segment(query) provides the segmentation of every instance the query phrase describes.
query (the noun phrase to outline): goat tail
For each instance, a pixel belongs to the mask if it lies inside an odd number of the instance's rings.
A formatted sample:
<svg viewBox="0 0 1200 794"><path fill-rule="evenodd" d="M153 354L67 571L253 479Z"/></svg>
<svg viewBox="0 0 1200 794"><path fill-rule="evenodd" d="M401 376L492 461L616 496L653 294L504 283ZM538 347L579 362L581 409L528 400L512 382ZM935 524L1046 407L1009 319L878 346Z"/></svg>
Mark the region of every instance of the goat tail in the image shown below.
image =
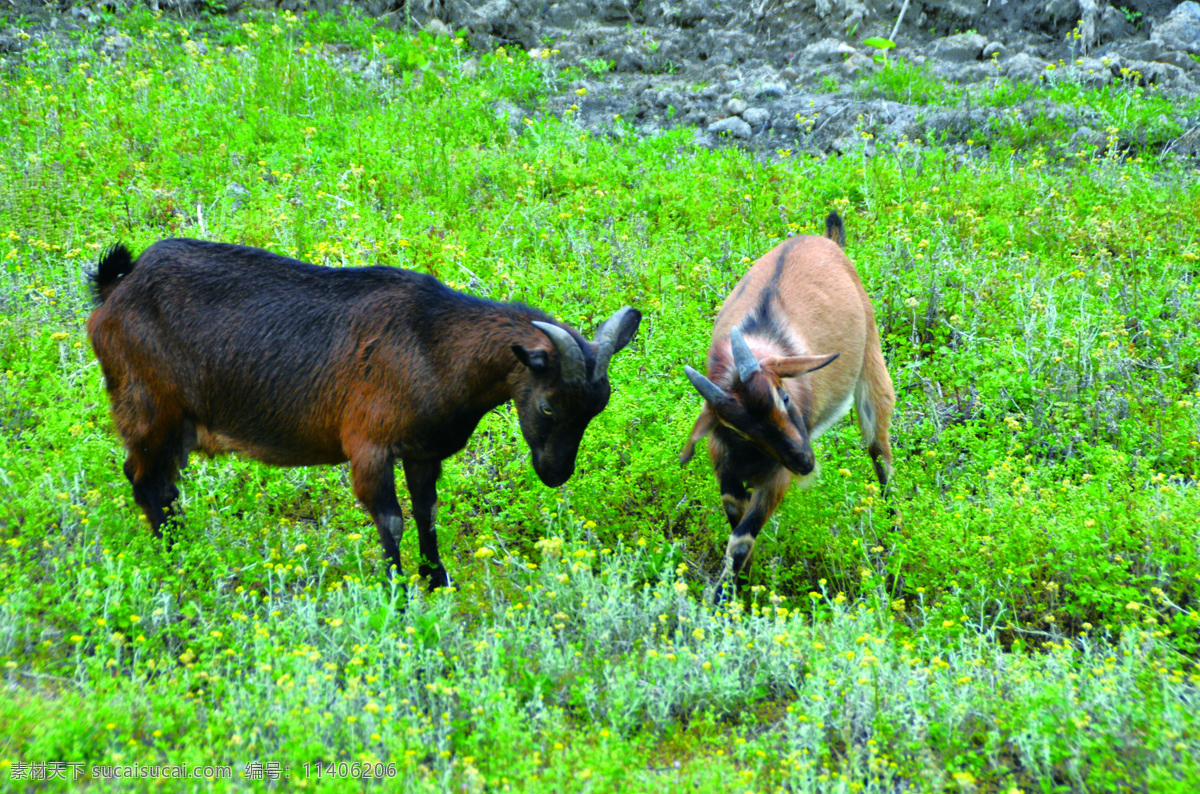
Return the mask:
<svg viewBox="0 0 1200 794"><path fill-rule="evenodd" d="M839 247L844 249L846 236L843 221L834 210L827 217L825 223L825 236L836 243Z"/></svg>
<svg viewBox="0 0 1200 794"><path fill-rule="evenodd" d="M110 247L102 256L95 271L89 273L93 291L97 304L102 304L116 285L119 279L133 271L135 264L129 250L120 242Z"/></svg>

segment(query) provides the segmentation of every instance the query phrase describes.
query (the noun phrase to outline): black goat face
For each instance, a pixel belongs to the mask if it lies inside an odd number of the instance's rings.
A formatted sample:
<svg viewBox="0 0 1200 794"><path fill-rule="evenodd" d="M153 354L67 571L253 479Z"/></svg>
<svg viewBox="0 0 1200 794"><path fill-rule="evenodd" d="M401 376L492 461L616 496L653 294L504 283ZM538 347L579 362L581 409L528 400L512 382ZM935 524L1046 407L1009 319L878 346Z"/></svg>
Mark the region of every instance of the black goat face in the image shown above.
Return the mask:
<svg viewBox="0 0 1200 794"><path fill-rule="evenodd" d="M530 449L534 468L542 482L551 488L561 486L573 475L579 446L588 424L607 404L610 392L608 381L588 385L586 389L576 390L535 385L524 399L516 400L522 433Z"/></svg>
<svg viewBox="0 0 1200 794"><path fill-rule="evenodd" d="M531 451L533 465L540 479L549 487L558 487L567 481L574 472L576 455L584 433L590 421L606 407L611 393L607 372L610 357L629 343L641 319L640 312L625 306L597 329L596 342L589 342L563 327L551 323L536 321L532 323L553 342L557 361L552 361L552 351L513 345L513 352L528 371L514 394L523 435Z"/></svg>

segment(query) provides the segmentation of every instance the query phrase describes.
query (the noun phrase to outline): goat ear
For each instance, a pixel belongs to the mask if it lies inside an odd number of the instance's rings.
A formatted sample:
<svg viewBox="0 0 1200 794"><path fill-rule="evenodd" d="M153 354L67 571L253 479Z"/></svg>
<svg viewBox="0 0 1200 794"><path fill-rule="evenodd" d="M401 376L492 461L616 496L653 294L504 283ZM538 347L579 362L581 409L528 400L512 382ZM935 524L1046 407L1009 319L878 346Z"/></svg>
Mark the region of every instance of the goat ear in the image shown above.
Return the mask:
<svg viewBox="0 0 1200 794"><path fill-rule="evenodd" d="M515 344L510 347L514 354L523 365L535 373L542 373L548 370L549 366L548 355L546 351L539 349L530 350L519 344Z"/></svg>
<svg viewBox="0 0 1200 794"><path fill-rule="evenodd" d="M716 416L710 406L706 404L696 422L685 446L679 456L680 465L686 465L693 457L696 443L702 438L710 434L715 426L716 422Z"/></svg>
<svg viewBox="0 0 1200 794"><path fill-rule="evenodd" d="M763 368L774 371L778 377L783 378L795 377L821 369L831 363L839 357L840 353L814 356L773 357L762 362Z"/></svg>

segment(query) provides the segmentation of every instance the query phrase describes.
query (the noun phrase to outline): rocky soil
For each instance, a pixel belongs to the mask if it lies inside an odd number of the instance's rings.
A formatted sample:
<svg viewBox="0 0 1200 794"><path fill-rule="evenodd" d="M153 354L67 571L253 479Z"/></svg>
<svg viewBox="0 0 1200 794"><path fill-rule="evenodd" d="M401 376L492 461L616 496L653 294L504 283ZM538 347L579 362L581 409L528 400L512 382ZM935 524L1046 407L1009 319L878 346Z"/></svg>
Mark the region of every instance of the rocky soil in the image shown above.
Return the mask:
<svg viewBox="0 0 1200 794"><path fill-rule="evenodd" d="M606 136L653 135L665 128L693 127L698 141L709 146L729 142L770 152L783 147L842 153L891 139L944 140L961 148L982 130L1048 117L1075 131L1062 150L1153 143L1159 150L1183 157L1200 156L1200 1L1130 0L1121 7L1104 0L406 0L249 0L249 4L292 10L328 10L350 3L389 26L421 28L440 36L466 30L475 49L521 48L542 59L550 72L576 67L557 95L540 108L496 107L519 135L527 113L571 113L582 127ZM1017 82L1073 81L1090 87L1118 83L1143 86L1175 100L1176 114L1152 119L1148 126L1172 131L1167 137L1145 128L1120 129L1114 142L1094 108L1040 100L999 107L971 101L1002 78ZM120 10L120 0L98 0L57 7L11 0L8 29L0 23L0 58L31 44L18 30L103 24L99 10ZM922 103L919 97L876 98L882 92L863 89L863 78L889 67L863 40L882 36L896 41L887 58L923 66L958 99ZM203 11L205 0L149 0L165 12L187 14ZM226 0L225 13L246 13L242 0Z"/></svg>

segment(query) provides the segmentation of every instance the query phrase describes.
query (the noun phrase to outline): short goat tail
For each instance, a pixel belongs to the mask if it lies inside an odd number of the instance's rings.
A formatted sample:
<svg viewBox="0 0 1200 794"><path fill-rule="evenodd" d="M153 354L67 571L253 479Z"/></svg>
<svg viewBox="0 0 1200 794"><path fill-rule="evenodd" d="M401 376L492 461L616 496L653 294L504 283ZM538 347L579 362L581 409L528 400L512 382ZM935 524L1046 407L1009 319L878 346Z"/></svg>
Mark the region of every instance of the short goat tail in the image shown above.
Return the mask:
<svg viewBox="0 0 1200 794"><path fill-rule="evenodd" d="M123 244L117 243L110 247L102 256L95 271L89 273L95 298L98 304L102 304L120 279L133 271L134 267L134 261L129 251Z"/></svg>
<svg viewBox="0 0 1200 794"><path fill-rule="evenodd" d="M842 220L834 210L827 217L825 223L825 236L836 243L839 247L844 249L845 243L845 228Z"/></svg>

